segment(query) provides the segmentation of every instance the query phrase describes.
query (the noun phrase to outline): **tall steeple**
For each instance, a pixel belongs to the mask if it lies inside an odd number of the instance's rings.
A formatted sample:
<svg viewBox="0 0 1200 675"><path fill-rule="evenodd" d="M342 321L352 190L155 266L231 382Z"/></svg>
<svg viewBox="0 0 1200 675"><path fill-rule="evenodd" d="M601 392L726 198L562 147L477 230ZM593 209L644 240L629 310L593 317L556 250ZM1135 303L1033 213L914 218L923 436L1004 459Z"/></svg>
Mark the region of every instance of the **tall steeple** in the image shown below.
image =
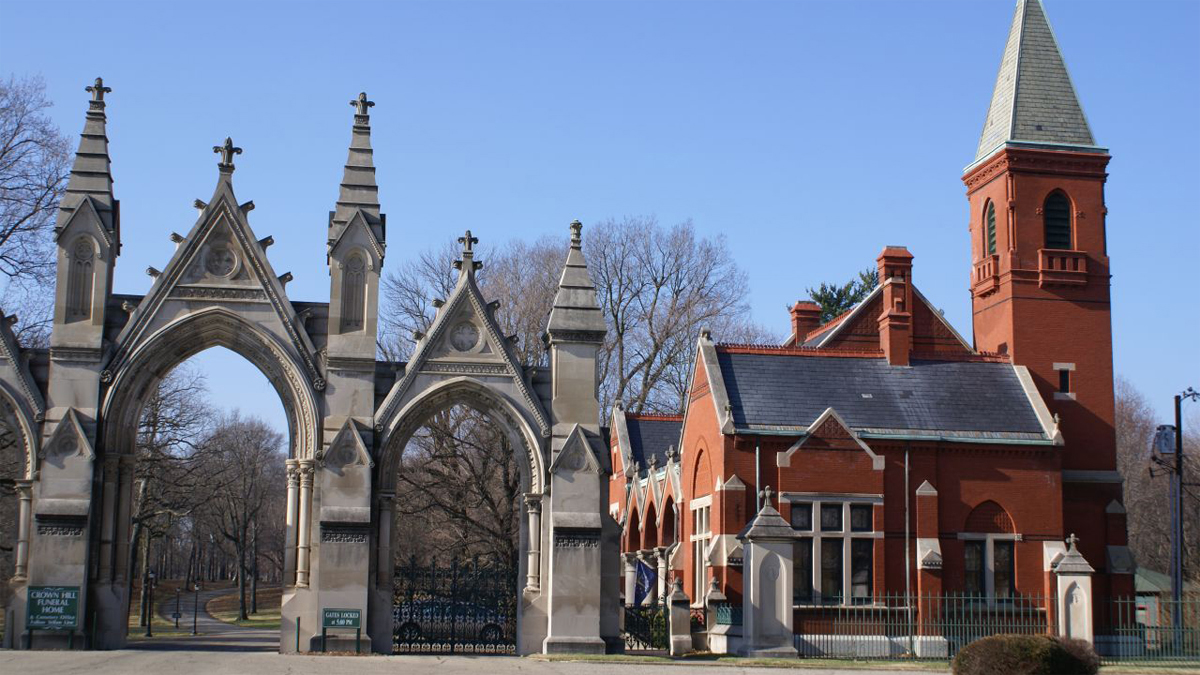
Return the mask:
<svg viewBox="0 0 1200 675"><path fill-rule="evenodd" d="M1069 76L1065 63L1043 9L1041 0L1018 0L994 89L991 103L978 146L974 162L986 159L1006 143L1030 144L1042 146L1097 150L1093 136Z"/></svg>
<svg viewBox="0 0 1200 675"><path fill-rule="evenodd" d="M85 87L91 98L75 159L64 195L61 200L56 225L56 234L67 224L84 199L90 197L105 229L112 235L116 235L119 224L117 205L113 195L108 142L106 132L105 95L113 90L104 85L102 78L97 77L93 85Z"/></svg>
<svg viewBox="0 0 1200 675"><path fill-rule="evenodd" d="M354 123L352 129L352 137L335 211L330 215L329 238L331 245L338 239L353 217L356 210L361 210L377 239L384 240L383 225L373 162L373 151L371 147L369 109L375 105L363 91L349 104L355 107Z"/></svg>

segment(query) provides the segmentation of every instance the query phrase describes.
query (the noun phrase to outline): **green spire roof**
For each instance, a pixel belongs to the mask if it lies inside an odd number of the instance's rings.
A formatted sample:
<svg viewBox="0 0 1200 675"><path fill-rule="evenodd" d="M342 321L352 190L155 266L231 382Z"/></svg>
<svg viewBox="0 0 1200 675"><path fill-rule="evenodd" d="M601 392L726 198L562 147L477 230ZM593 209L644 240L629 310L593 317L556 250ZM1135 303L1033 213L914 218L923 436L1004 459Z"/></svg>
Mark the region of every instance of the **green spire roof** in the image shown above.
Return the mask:
<svg viewBox="0 0 1200 675"><path fill-rule="evenodd" d="M1069 76L1065 63L1045 14L1040 0L1018 0L1012 24L1002 59L991 102L975 158L976 162L989 156L1006 143L1012 142L1093 148L1097 150L1093 136Z"/></svg>

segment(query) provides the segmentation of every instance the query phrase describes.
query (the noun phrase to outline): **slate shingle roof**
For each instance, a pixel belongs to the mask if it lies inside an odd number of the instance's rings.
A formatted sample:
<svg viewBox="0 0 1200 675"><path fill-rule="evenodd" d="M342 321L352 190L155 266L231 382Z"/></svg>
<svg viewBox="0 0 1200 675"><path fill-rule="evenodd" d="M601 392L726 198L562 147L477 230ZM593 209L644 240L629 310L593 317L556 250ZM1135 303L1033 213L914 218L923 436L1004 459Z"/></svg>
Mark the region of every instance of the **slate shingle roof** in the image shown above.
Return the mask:
<svg viewBox="0 0 1200 675"><path fill-rule="evenodd" d="M913 360L910 368L889 366L885 359L810 356L784 352L777 354L743 353L717 349L718 361L733 413L734 428L757 430L807 428L827 407L833 407L857 432L892 433L951 432L953 436L1026 440L1047 440L1043 428L1011 364L990 362Z"/></svg>
<svg viewBox="0 0 1200 675"><path fill-rule="evenodd" d="M982 160L1007 141L1039 142L1080 146L1095 146L1095 141L1072 84L1063 58L1039 0L1019 0L1003 55L988 113L977 150L976 161Z"/></svg>
<svg viewBox="0 0 1200 675"><path fill-rule="evenodd" d="M680 419L664 419L640 418L628 415L626 421L633 459L646 469L651 457L657 458L657 464L660 468L666 466L667 454L669 447L678 445L682 423Z"/></svg>

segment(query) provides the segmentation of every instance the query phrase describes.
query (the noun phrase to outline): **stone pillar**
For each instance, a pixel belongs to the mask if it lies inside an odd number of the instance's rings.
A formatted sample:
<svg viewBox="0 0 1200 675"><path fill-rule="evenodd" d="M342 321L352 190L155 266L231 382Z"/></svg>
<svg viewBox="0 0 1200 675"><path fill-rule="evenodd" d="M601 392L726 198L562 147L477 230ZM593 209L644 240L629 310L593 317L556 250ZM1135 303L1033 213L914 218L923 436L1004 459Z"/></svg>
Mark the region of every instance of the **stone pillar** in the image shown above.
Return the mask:
<svg viewBox="0 0 1200 675"><path fill-rule="evenodd" d="M657 547L652 550L656 566L657 581L656 585L658 598L667 598L670 592L669 569L667 557L667 549L664 547Z"/></svg>
<svg viewBox="0 0 1200 675"><path fill-rule="evenodd" d="M377 585L391 588L391 582L394 570L394 557L391 546L391 539L394 522L394 493L379 493L379 514L377 550Z"/></svg>
<svg viewBox="0 0 1200 675"><path fill-rule="evenodd" d="M669 629L670 643L669 648L671 656L681 656L692 650L692 644L690 620L690 600L683 590L682 585L682 580L676 578L671 586L671 592L669 598Z"/></svg>
<svg viewBox="0 0 1200 675"><path fill-rule="evenodd" d="M1060 608L1058 619L1058 636L1084 640L1090 643L1094 642L1092 578L1094 570L1076 548L1078 538L1073 534L1067 538L1068 549L1066 553L1058 562L1054 570L1057 577L1057 602Z"/></svg>
<svg viewBox="0 0 1200 675"><path fill-rule="evenodd" d="M309 586L309 552L311 540L311 527L312 493L314 466L311 459L299 460L299 476L300 484L299 491L298 536L296 574L296 586Z"/></svg>
<svg viewBox="0 0 1200 675"><path fill-rule="evenodd" d="M103 470L102 501L100 531L99 566L99 583L109 583L112 579L113 547L117 517L116 510L117 487L119 478L119 463L120 459L118 455L109 455L104 458Z"/></svg>
<svg viewBox="0 0 1200 675"><path fill-rule="evenodd" d="M290 459L285 462L286 470L285 542L284 551L284 585L294 585L296 581L296 576L297 517L299 474L298 460Z"/></svg>
<svg viewBox="0 0 1200 675"><path fill-rule="evenodd" d="M622 554L624 565L624 583L625 605L629 606L633 605L636 594L637 574L636 575L637 552L628 552Z"/></svg>
<svg viewBox="0 0 1200 675"><path fill-rule="evenodd" d="M18 526L16 557L14 563L14 581L23 581L27 579L31 513L32 489L32 480L19 480L15 482L18 493L19 505L17 526Z"/></svg>
<svg viewBox="0 0 1200 675"><path fill-rule="evenodd" d="M940 548L938 520L938 492L927 480L915 491L916 549L916 587L917 635L914 639L913 649L918 657L948 657L948 643L944 637L941 596L943 592L942 575L943 560Z"/></svg>
<svg viewBox="0 0 1200 675"><path fill-rule="evenodd" d="M126 578L130 569L130 558L133 553L130 549L129 541L132 512L132 488L135 459L132 455L121 455L119 461L119 471L117 491L117 505L116 530L117 534L114 544L116 551L116 579L123 581L127 584L133 580Z"/></svg>
<svg viewBox="0 0 1200 675"><path fill-rule="evenodd" d="M793 546L797 535L771 504L771 491L768 487L764 492L763 507L737 538L744 543L744 571L743 604L744 639L739 653L744 656L759 657L797 657L793 632Z"/></svg>
<svg viewBox="0 0 1200 675"><path fill-rule="evenodd" d="M527 559L527 576L525 593L535 593L540 590L540 556L542 495L538 494L526 493L524 497L527 521L527 540L528 544Z"/></svg>

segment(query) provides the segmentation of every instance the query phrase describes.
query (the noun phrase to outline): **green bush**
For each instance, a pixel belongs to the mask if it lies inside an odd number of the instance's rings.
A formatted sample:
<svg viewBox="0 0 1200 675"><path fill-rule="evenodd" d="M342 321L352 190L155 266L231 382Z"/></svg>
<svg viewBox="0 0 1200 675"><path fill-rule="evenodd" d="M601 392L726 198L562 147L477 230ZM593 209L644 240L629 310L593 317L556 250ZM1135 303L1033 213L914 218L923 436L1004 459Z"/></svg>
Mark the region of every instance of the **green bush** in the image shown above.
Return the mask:
<svg viewBox="0 0 1200 675"><path fill-rule="evenodd" d="M995 635L977 640L969 644L958 653L953 662L953 674L958 675L1095 675L1099 669L1099 659L1089 643L1081 640L1065 639L1042 635Z"/></svg>

